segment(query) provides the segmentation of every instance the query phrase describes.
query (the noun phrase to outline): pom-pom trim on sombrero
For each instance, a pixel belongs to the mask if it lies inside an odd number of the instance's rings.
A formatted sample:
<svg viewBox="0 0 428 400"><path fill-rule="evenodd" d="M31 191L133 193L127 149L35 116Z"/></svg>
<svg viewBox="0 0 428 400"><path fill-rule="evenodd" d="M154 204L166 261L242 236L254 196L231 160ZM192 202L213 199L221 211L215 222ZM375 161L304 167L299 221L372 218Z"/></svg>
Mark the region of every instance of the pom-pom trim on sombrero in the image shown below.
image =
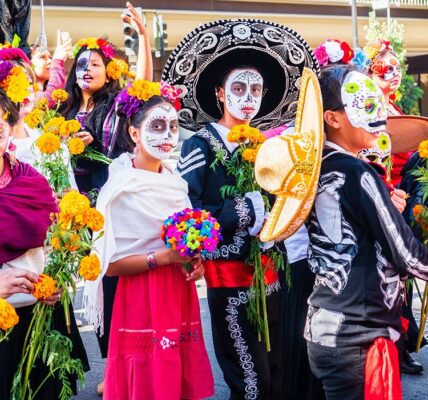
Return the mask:
<svg viewBox="0 0 428 400"><path fill-rule="evenodd" d="M183 89L182 103L183 107L179 114L181 126L194 131L202 128L206 123L218 120L221 116L215 96L215 85L228 68L248 65L259 69L264 79L267 92L263 99L261 108L251 125L263 130L269 129L288 122L294 119L297 105L299 81L304 67L312 68L319 75L319 65L310 47L298 33L291 29L276 23L255 19L238 19L236 20L221 20L207 23L190 32L178 45L167 60L162 76L163 80Z"/></svg>

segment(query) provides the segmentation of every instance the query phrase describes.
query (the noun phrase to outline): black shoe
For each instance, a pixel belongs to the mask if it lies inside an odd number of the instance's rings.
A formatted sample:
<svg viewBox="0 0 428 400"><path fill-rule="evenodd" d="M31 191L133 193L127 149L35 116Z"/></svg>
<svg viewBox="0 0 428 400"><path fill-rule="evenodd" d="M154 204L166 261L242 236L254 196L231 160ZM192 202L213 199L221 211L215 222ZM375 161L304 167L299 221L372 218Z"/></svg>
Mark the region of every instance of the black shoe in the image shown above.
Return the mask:
<svg viewBox="0 0 428 400"><path fill-rule="evenodd" d="M422 364L416 361L407 350L404 350L402 354L403 357L401 365L401 371L402 373L411 374L419 374L423 372L424 370Z"/></svg>

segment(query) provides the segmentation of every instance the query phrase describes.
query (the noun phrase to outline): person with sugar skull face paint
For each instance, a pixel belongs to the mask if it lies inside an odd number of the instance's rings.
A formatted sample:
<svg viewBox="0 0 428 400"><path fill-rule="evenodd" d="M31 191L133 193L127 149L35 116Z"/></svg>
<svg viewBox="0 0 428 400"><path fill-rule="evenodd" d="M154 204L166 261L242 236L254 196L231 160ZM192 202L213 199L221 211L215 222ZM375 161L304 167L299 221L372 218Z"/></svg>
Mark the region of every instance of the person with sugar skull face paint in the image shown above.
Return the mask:
<svg viewBox="0 0 428 400"><path fill-rule="evenodd" d="M183 109L179 110L180 125L197 133L183 143L177 169L189 186L189 196L193 206L208 210L221 223L223 239L218 249L204 262L215 352L226 382L230 389L232 399L256 399L271 400L284 398L283 339L283 326L282 291L277 272L267 266L265 276L271 351L267 354L265 343L259 341L256 330L247 317L248 290L252 283L253 267L247 263L252 237L257 236L264 222L265 207L260 192L247 193L243 196L223 194L222 187L236 184L236 177L228 173L223 163L234 156L237 145L226 140L229 130L238 125L250 125L264 130L294 121L300 77L304 66L317 69L316 60L301 36L287 27L265 21L244 19L218 21L204 25L187 35L172 53L163 72L163 79L183 89ZM216 168L209 168L217 158Z"/></svg>
<svg viewBox="0 0 428 400"><path fill-rule="evenodd" d="M314 289L310 297L305 334L311 368L315 375L322 380L327 400L361 400L376 396L393 400L402 400L398 351L395 344L402 334L401 318L402 286L400 276L410 274L428 281L428 250L415 238L391 200L389 192L377 173L372 167L356 157L361 149L372 147L378 139L385 123L384 105L375 83L369 78L347 66L332 66L322 70L320 82L323 100L326 140L317 195L312 213L306 223L310 241L308 259L311 270L316 274Z"/></svg>
<svg viewBox="0 0 428 400"><path fill-rule="evenodd" d="M166 248L158 234L165 218L190 206L187 184L166 162L178 144L178 118L176 108L178 91L168 85L137 80L116 97L117 112L128 121L130 137L135 144L135 152L123 154L112 162L108 179L98 196L97 209L105 215L106 222L104 235L96 242L102 265L102 275L120 276L114 305L105 377L104 400L158 399L163 400L200 399L212 396L214 391L213 378L203 338L198 298L194 281L201 278L204 272L200 257L183 257L176 251ZM99 329L103 326L102 284L100 279L86 285L84 295L87 300L90 321L95 323ZM169 384L161 384L167 376ZM190 264L190 273L184 266Z"/></svg>

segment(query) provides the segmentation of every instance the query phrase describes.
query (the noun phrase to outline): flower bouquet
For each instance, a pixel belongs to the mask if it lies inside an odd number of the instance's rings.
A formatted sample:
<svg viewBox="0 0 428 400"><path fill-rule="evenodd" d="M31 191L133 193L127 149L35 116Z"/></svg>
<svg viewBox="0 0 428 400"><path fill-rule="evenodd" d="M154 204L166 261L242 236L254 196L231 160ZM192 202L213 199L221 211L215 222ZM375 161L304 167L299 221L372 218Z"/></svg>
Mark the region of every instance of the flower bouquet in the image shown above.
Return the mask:
<svg viewBox="0 0 428 400"><path fill-rule="evenodd" d="M48 230L45 244L49 249L44 273L40 275L39 282L35 284L33 296L40 300L44 300L61 291L61 304L64 309L67 328L70 334L70 312L71 296L69 291L76 292L75 280L80 276L87 280L95 280L101 272L100 261L95 254L89 255L94 243L90 231L101 231L104 224L104 217L95 209L90 207L89 199L74 190L65 194L59 205L60 213L51 215L52 223ZM69 399L73 395L69 379L69 375L75 375L83 382L85 377L81 361L71 358L72 342L68 338L52 328L53 308L39 301L34 307L33 315L23 347L23 355L17 371L14 378L11 397L12 400L29 400L34 399L47 379L52 376L59 378L62 382L61 400ZM49 371L45 379L39 387L32 387L30 379L31 372L36 362L41 361L47 366Z"/></svg>
<svg viewBox="0 0 428 400"><path fill-rule="evenodd" d="M187 208L179 212L175 213L164 221L162 228L161 238L165 243L167 247L177 251L180 255L192 257L199 254L203 256L214 251L219 243L222 239L220 226L216 219L211 216L209 212L199 209L191 209Z"/></svg>
<svg viewBox="0 0 428 400"><path fill-rule="evenodd" d="M224 149L217 149L215 159L211 166L213 169L220 163L224 166L229 174L236 177L236 181L235 185L226 185L221 188L221 193L224 198L234 196L244 196L246 193L256 191L262 192L261 187L257 183L255 177L254 165L258 151L262 143L266 140L265 136L261 134L259 130L246 125L239 125L232 128L227 135L227 141L238 144L238 149L229 157ZM252 236L249 256L246 262L254 267L252 284L249 290L249 299L247 311L249 321L256 327L260 342L263 335L267 350L270 351L270 343L266 301L265 272L265 268L262 263L262 255L259 243L258 238ZM267 252L274 265L276 270L284 268L284 261L281 253L277 252L270 248ZM270 211L270 204L267 196L262 195L265 205L265 210Z"/></svg>

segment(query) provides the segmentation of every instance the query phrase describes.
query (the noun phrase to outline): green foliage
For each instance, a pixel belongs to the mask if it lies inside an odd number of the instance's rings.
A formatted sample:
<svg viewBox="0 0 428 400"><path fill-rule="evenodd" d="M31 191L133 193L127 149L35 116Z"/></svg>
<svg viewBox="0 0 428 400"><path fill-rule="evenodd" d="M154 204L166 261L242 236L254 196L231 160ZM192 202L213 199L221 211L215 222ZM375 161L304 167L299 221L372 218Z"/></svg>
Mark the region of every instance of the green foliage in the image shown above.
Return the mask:
<svg viewBox="0 0 428 400"><path fill-rule="evenodd" d="M404 28L403 24L400 24L397 19L390 19L390 25L389 30L386 22L382 22L376 18L376 13L373 11L369 13L369 25L364 27L366 34L366 39L368 43L381 39L390 41L401 64L403 73L402 82L398 91L403 96L396 103L402 109L405 114L420 115L419 104L419 99L421 99L424 93L422 89L418 87L412 75L407 75L406 49L404 37Z"/></svg>

